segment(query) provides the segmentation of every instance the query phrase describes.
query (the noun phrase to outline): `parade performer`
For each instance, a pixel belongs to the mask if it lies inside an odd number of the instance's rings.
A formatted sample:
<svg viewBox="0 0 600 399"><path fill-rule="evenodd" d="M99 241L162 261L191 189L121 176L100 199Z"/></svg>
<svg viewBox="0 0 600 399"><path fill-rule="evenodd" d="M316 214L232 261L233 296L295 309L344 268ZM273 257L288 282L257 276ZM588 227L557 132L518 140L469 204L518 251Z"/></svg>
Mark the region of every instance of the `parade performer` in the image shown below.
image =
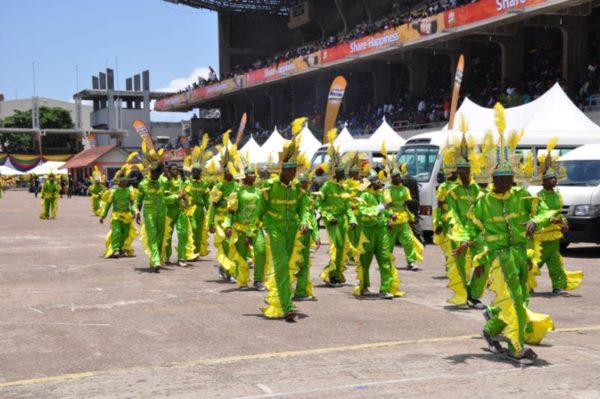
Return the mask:
<svg viewBox="0 0 600 399"><path fill-rule="evenodd" d="M194 248L194 252L203 257L208 255L208 219L206 214L210 205L209 195L210 187L207 181L202 178L202 172L208 160L212 155L207 149L208 143L208 135L204 134L200 148L197 145L193 150L187 161L191 170L191 177L186 181L185 190L189 195L191 208L189 210Z"/></svg>
<svg viewBox="0 0 600 399"><path fill-rule="evenodd" d="M504 140L505 122L503 107L499 104L495 105L496 114L496 123L500 139L495 160L496 166L493 172L493 188L479 198L470 212L471 223L485 238L486 253L484 259L489 265L489 287L496 295L491 306L484 312L487 320L483 330L483 335L491 351L504 354L510 359L520 364L531 364L538 357L533 350L525 347L525 343L539 344L548 330L554 328L552 320L549 316L535 313L528 309L529 293L527 286L528 258L527 246L536 229L543 228L552 222L555 212L547 209L543 203L539 204L535 215L531 217L535 200L523 187L513 186L515 176L518 172L520 160L514 150L510 151ZM503 348L497 338L502 334L508 341L508 352ZM460 253L469 248L470 242L463 242L456 251ZM520 135L513 133L513 141L517 142ZM483 270L483 264L476 267Z"/></svg>
<svg viewBox="0 0 600 399"><path fill-rule="evenodd" d="M297 280L293 298L294 301L303 301L316 300L316 298L310 278L311 260L310 256L311 248L315 247L315 251L319 249L321 244L320 239L319 228L315 212L315 196L311 195L310 187L313 173L310 169L310 161L301 153L298 162L300 167L298 180L300 187L303 191L307 199L306 211L308 215L308 227L309 233L300 237L303 248L301 254L302 259L296 276Z"/></svg>
<svg viewBox="0 0 600 399"><path fill-rule="evenodd" d="M348 159L346 163L348 167L348 177L345 182L345 190L350 196L350 207L355 219L358 220L358 215L359 217L357 202L352 199L360 197L360 187L362 186L361 177L361 173L365 172L365 168L368 167L368 163L363 159L360 152L356 151L352 151L347 154ZM348 230L348 237L350 245L349 260L353 260L355 263L354 255L356 252L356 248L358 248L361 235L360 225L357 222L356 228Z"/></svg>
<svg viewBox="0 0 600 399"><path fill-rule="evenodd" d="M226 235L223 226L229 212L227 200L230 194L237 188L238 184L228 167L229 163L236 162L239 156L236 145L230 142L230 130L223 134L222 145L217 146L218 152L220 156L220 165L223 176L221 181L217 182L210 191L210 199L211 205L209 213L209 232L214 235L214 244L217 251L216 257L219 264L219 275L222 279L230 282L234 282L235 270L235 265L229 257L230 249L230 239Z"/></svg>
<svg viewBox="0 0 600 399"><path fill-rule="evenodd" d="M449 207L447 201L448 192L455 186L457 177L456 170L451 171L447 169L445 162L443 165L444 173L446 179L438 188L436 193L437 207L433 213L433 223L434 233L433 242L439 246L443 253L445 258L445 271L447 274L449 261L452 259L452 244L449 235L451 226L450 221Z"/></svg>
<svg viewBox="0 0 600 399"><path fill-rule="evenodd" d="M558 181L566 177L566 171L560 167L552 156L552 151L558 141L558 137L554 137L548 144L546 154L538 157L539 166L534 181L538 184L541 177L543 189L537 193L536 197L552 210L557 211L557 215L560 219L560 224L556 223L536 232L534 237L536 246L534 264L529 273L529 288L534 289L537 285L536 276L540 274L540 268L547 264L552 286L552 294L556 296L565 296L569 294L565 291L573 290L579 287L583 278L583 271L565 271L564 266L564 260L560 253L560 242L564 234L568 229L568 223L565 217L560 214L563 207L563 200L561 194L556 188Z"/></svg>
<svg viewBox="0 0 600 399"><path fill-rule="evenodd" d="M328 264L321 273L322 280L328 285L339 287L346 281L344 274L349 246L348 230L355 228L357 223L349 202L350 196L344 188L345 168L339 150L334 144L337 133L336 129L332 129L328 134L329 149L328 154L330 158L329 171L333 174L332 178L325 182L320 190L316 205L323 219L329 238L329 251L330 259Z"/></svg>
<svg viewBox="0 0 600 399"><path fill-rule="evenodd" d="M166 178L163 188L164 200L166 207L166 213L163 243L166 259L166 263L169 264L172 251L172 238L174 231L176 231L178 240L177 249L177 265L181 267L186 267L190 265L186 262L194 260L199 256L194 252L193 235L191 224L188 214L190 205L188 193L185 189L185 182L182 178L178 166L172 163L165 174Z"/></svg>
<svg viewBox="0 0 600 399"><path fill-rule="evenodd" d="M408 270L416 271L420 269L414 262L423 261L423 254L424 248L421 242L417 239L412 230L410 224L415 221L415 215L408 209L407 204L412 198L409 189L403 185L403 181L402 177L407 174L406 164L398 164L388 159L387 150L384 142L381 149L384 161L386 173L391 176L391 185L384 190L384 199L386 203L392 203L389 210L390 216L390 223L389 234L390 236L392 265L395 269L395 257L393 252L397 242L400 241L404 252Z"/></svg>
<svg viewBox="0 0 600 399"><path fill-rule="evenodd" d="M55 219L57 214L60 189L60 185L58 183L55 178L55 175L51 170L42 186L41 193L42 202L41 200L42 211L40 215L40 219L44 220Z"/></svg>
<svg viewBox="0 0 600 399"><path fill-rule="evenodd" d="M96 216L100 216L102 212L102 195L107 189L104 183L105 179L98 167L95 165L92 174L92 178L93 184L90 185L88 189L91 195L91 202L93 214Z"/></svg>
<svg viewBox="0 0 600 399"><path fill-rule="evenodd" d="M483 249L483 242L480 238L479 232L469 223L468 213L481 192L479 185L473 180L472 169L479 169L478 159L474 149L475 145L472 141L468 144L467 135L468 127L462 113L460 119L460 128L462 135L460 142L454 146L455 150L453 153L456 158L455 165L458 177L456 183L448 193L446 200L449 208L452 227L450 237L454 250L465 240L465 234L472 244L467 250L453 254L453 258L448 265L447 276L449 280L448 286L455 294L448 302L456 305L461 308L471 307L484 310L485 306L479 299L483 294L487 277L487 270L480 274L480 269L475 273L471 273L475 268L475 263Z"/></svg>
<svg viewBox="0 0 600 399"><path fill-rule="evenodd" d="M261 208L264 204L262 197L262 191L255 184L257 172L252 166L247 158L241 157L238 166L241 171L234 170L233 165L229 163L229 168L235 177L242 177L242 184L237 186L227 199L229 212L223 224L226 236L230 239L229 257L235 265L234 274L238 287L242 290L249 290L249 268L248 259L252 258L254 265L254 271L253 282L254 288L260 291L264 290L264 280L266 256L265 241L264 235L258 215L263 213Z"/></svg>
<svg viewBox="0 0 600 399"><path fill-rule="evenodd" d="M166 260L165 251L163 244L164 230L166 214L163 191L165 180L162 176L163 170L163 151L162 149L157 152L153 148L148 148L146 144L142 144L142 150L144 153L144 170L148 171L148 175L142 180L138 186L138 191L136 201L137 212L135 218L137 224L140 224L142 210L143 212L143 224L141 230L142 245L149 258L149 263L151 272L160 273L160 267L164 265Z"/></svg>
<svg viewBox="0 0 600 399"><path fill-rule="evenodd" d="M278 177L271 178L263 187L263 214L259 215L259 219L263 220L266 232L267 258L267 277L266 281L267 293L265 297L268 306L261 309L264 315L269 318L283 318L287 321L294 321L297 316L297 312L292 300L293 296L292 286L302 259L301 255L303 248L301 237L308 234L309 219L307 209L307 199L305 193L297 184L294 178L297 170L297 158L299 154L299 144L298 135L307 118L299 118L292 123L292 137L291 141L284 143L284 149L279 155L279 164L280 172Z"/></svg>
<svg viewBox="0 0 600 399"><path fill-rule="evenodd" d="M137 192L135 188L128 186L128 178L133 166L132 163L138 155L135 151L129 155L127 162L115 175L113 180L118 186L110 189L104 193L102 200L104 205L102 211L100 219L100 223L104 223L109 211L112 206L112 211L109 232L106 237L104 258L117 258L125 256L134 256L134 251L132 245L133 241L137 235L137 231L134 222L135 211L136 209L135 204Z"/></svg>
<svg viewBox="0 0 600 399"><path fill-rule="evenodd" d="M362 191L359 202L359 220L361 231L360 255L357 262L357 279L359 283L354 290L354 296L370 296L370 282L369 269L374 256L377 260L381 278L379 293L380 299L391 299L405 295L399 289L399 281L396 269L392 265L391 255L392 251L389 230L392 226L391 221L391 214L389 210L392 206L392 202L385 202L382 182L377 174L373 173L368 176L368 183Z"/></svg>

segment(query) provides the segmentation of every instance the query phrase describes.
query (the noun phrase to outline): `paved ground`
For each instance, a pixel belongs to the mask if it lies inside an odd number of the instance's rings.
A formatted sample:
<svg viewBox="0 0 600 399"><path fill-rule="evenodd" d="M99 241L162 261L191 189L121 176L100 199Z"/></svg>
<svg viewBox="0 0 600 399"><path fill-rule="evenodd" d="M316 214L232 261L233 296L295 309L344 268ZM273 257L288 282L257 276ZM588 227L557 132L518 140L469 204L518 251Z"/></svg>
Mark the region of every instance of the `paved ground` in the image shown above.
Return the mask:
<svg viewBox="0 0 600 399"><path fill-rule="evenodd" d="M451 295L443 278L442 254L437 247L427 246L423 272L399 271L407 297L390 301L354 299L351 285L336 289L322 287L317 277L326 260L327 245L314 255L312 276L319 302L301 303L302 318L295 324L270 320L261 317L262 293L237 291L233 285L219 282L213 256L188 269L172 267L158 275L146 273L147 259L136 242L137 258L105 260L101 257L107 225L101 225L91 214L88 198L61 199L57 221L38 220L39 201L25 192L7 192L0 205L0 398L123 398L152 397L195 398L280 397L321 398L458 397L600 398L600 284L600 247L579 245L568 251L566 263L570 269L584 269L586 276L582 287L569 298L551 298L548 275L544 269L539 292L533 296L532 309L553 315L557 328L537 350L542 359L536 367L519 368L484 351L479 335L484 320L478 311L458 311L444 302ZM348 270L349 284L355 283L353 267ZM377 287L377 268L373 268L373 287Z"/></svg>

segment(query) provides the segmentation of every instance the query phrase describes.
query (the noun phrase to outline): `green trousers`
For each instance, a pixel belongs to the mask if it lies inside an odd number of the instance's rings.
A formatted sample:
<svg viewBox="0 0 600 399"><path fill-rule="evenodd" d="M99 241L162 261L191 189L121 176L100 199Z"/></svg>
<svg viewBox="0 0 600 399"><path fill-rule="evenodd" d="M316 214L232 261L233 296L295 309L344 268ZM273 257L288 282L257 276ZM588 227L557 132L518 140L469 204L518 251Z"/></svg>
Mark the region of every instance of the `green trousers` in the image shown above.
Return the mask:
<svg viewBox="0 0 600 399"><path fill-rule="evenodd" d="M178 240L177 247L177 261L184 261L188 260L186 254L186 247L188 243L188 230L190 227L189 219L186 214L177 207L172 208L167 208L167 217L168 225L164 227L167 234L165 238L167 240L166 245L166 259L170 258L172 254L172 237L174 232L176 231Z"/></svg>
<svg viewBox="0 0 600 399"><path fill-rule="evenodd" d="M121 220L111 220L111 245L113 253L118 253L123 250L124 250L123 246L125 241L129 234L130 228L130 224L126 223Z"/></svg>
<svg viewBox="0 0 600 399"><path fill-rule="evenodd" d="M547 265L552 284L552 289L567 289L567 276L563 266L563 262L560 253L560 240L553 240L549 241L543 241L542 244L541 259L538 265L540 269L545 264Z"/></svg>
<svg viewBox="0 0 600 399"><path fill-rule="evenodd" d="M417 261L417 255L414 247L413 238L413 234L409 224L407 223L403 223L392 226L393 227L389 232L391 247L391 253L393 254L395 244L399 241L402 246L405 256L407 263L413 263Z"/></svg>
<svg viewBox="0 0 600 399"><path fill-rule="evenodd" d="M472 273L467 291L469 298L479 300L483 296L489 276L490 266L489 262L483 261L484 262L475 261L476 256L484 251L483 244L483 240L479 239L475 239L472 245L469 249L472 259L472 265L473 269L480 265L483 266L483 273L479 277ZM470 276L465 276L467 280ZM464 253L460 256L464 256Z"/></svg>
<svg viewBox="0 0 600 399"><path fill-rule="evenodd" d="M387 226L375 226L371 227L363 226L362 230L369 242L364 244L364 251L360 256L360 261L358 266L362 269L362 280L359 276L361 290L370 286L369 269L374 256L376 258L379 268L381 278L380 293L389 292L392 284L391 261L391 246L390 237L387 230Z"/></svg>
<svg viewBox="0 0 600 399"><path fill-rule="evenodd" d="M520 352L524 347L527 322L526 305L529 299L529 292L527 285L528 268L526 251L524 246L519 246L497 251L494 261L496 269L492 274L492 288L499 287L508 291L506 293L496 292L497 297L490 309L492 316L484 326L484 330L492 337L498 337L507 327L507 323L500 318L503 311L515 316L516 325L510 326L514 333L509 337L509 349L513 352ZM511 319L507 313L504 318Z"/></svg>
<svg viewBox="0 0 600 399"><path fill-rule="evenodd" d="M293 303L292 283L290 277L290 261L294 248L298 226L289 225L287 226L268 226L267 231L269 236L271 256L276 286L283 313L286 314L296 309Z"/></svg>
<svg viewBox="0 0 600 399"><path fill-rule="evenodd" d="M205 228L206 217L206 213L203 207L199 206L196 206L193 214L190 218L190 220L194 245L194 251L201 256L205 256L208 255L208 239L207 232Z"/></svg>
<svg viewBox="0 0 600 399"><path fill-rule="evenodd" d="M163 264L166 259L162 251L164 231L165 215L164 211L159 209L153 209L145 206L143 209L144 227L147 244L146 252L149 252L150 262L150 267L157 267Z"/></svg>
<svg viewBox="0 0 600 399"><path fill-rule="evenodd" d="M299 297L313 296L312 289L312 285L310 282L310 247L312 238L310 234L305 234L307 235L301 237L301 241L303 246L302 253L301 251L302 259L299 269L296 275L297 279L296 288L294 292L294 296Z"/></svg>
<svg viewBox="0 0 600 399"><path fill-rule="evenodd" d="M54 199L43 199L43 208L42 213L40 217L42 219L47 219L45 220L57 218L56 217L57 209L56 210L56 205L57 201Z"/></svg>
<svg viewBox="0 0 600 399"><path fill-rule="evenodd" d="M102 194L96 194L92 196L92 208L94 215L99 216L101 215L101 198Z"/></svg>
<svg viewBox="0 0 600 399"><path fill-rule="evenodd" d="M321 274L321 277L324 281L329 283L335 281L343 284L346 280L344 274L343 274L345 266L344 262L346 256L345 252L346 237L348 225L347 224L347 220L344 216L340 216L337 220L336 225L326 221L325 225L328 233L330 250L329 251L330 258L329 263L325 268Z"/></svg>
<svg viewBox="0 0 600 399"><path fill-rule="evenodd" d="M246 244L247 234L242 231L237 231L237 240L235 243L236 250L239 256L232 257L236 265L235 275L238 286L243 287L248 285L249 275L249 266L246 260L250 257L251 251ZM263 231L259 229L253 239L252 244L252 255L254 263L254 274L253 278L254 282L263 282L264 280L266 257L266 245Z"/></svg>

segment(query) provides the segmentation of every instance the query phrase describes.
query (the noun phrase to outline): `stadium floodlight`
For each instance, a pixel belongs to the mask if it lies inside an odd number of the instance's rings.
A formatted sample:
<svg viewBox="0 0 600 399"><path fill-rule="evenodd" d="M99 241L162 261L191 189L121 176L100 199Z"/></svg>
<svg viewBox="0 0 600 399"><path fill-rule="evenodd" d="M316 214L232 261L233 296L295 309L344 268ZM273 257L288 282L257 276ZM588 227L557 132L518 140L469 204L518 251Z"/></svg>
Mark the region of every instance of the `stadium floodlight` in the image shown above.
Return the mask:
<svg viewBox="0 0 600 399"><path fill-rule="evenodd" d="M277 15L289 15L289 7L292 2L291 0L163 0L175 4L188 6L196 8L202 8L220 12L238 12Z"/></svg>

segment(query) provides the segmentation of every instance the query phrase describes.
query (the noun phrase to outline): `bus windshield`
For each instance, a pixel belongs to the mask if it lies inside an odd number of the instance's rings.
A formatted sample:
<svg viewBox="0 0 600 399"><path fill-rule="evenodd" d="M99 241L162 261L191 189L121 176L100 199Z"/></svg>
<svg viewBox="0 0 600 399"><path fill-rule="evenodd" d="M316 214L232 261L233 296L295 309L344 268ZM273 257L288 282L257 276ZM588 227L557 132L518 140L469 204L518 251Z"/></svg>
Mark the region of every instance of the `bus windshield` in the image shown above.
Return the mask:
<svg viewBox="0 0 600 399"><path fill-rule="evenodd" d="M559 182L559 185L564 186L595 186L600 185L600 160L574 160L570 161L565 161L562 163L566 170L567 178L564 180Z"/></svg>
<svg viewBox="0 0 600 399"><path fill-rule="evenodd" d="M427 145L427 146L414 145L401 148L397 159L399 163L406 163L408 174L414 177L418 182L423 183L430 181L439 150L440 149L436 146Z"/></svg>

